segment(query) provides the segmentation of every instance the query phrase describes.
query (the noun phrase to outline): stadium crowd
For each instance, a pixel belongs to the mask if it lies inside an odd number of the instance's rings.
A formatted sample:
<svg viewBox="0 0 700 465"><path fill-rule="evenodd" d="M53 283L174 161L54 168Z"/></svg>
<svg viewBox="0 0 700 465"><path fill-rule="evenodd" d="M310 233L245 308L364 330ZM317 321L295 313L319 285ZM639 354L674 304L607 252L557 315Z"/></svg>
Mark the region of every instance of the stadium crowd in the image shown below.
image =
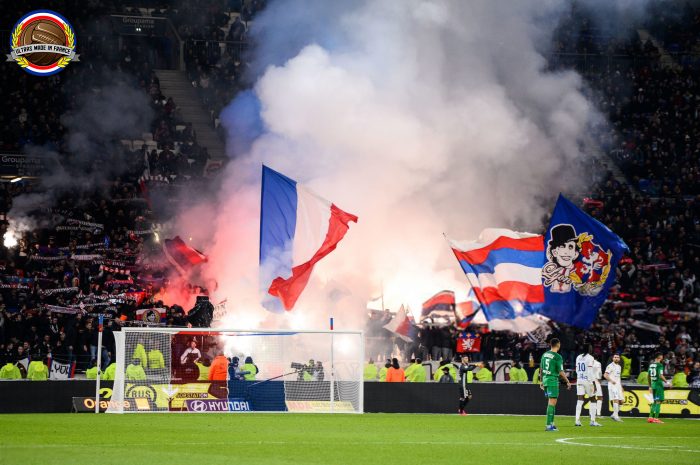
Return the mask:
<svg viewBox="0 0 700 465"><path fill-rule="evenodd" d="M648 27L657 41L643 40L636 27L606 35L594 26L595 22L580 5L574 4L571 14L564 19L557 32L550 63L555 68L575 67L584 77L591 88L591 96L610 122L598 135L606 155L618 166L624 178L615 175L610 169L580 202L586 210L622 237L630 247L631 253L622 261L618 271L618 282L592 328L585 331L552 323L547 331L561 339L565 368L572 369L576 355L590 347L594 356L605 363L617 352L630 362L625 378L634 380L643 372L652 354L659 350L664 351L666 375L678 386L690 384L700 386L700 282L696 279L700 272L700 109L700 57L697 53L697 31L700 24L700 12L688 6L680 18L662 13L650 17ZM428 326L421 329L414 344L406 344L396 337L391 344L379 344L381 361L394 350L426 360L451 359L464 336L480 339L480 351L468 352L472 359L484 360L493 372L493 361L503 359L512 360L532 378L536 370L529 360L538 360L547 347L541 334L522 337L509 333L489 332L480 326L472 326L468 332L451 326L437 327ZM368 323L367 332L380 340L390 333L382 327L392 317L375 314Z"/></svg>
<svg viewBox="0 0 700 465"><path fill-rule="evenodd" d="M0 115L0 149L6 152L50 151L61 164L92 173L106 172L96 184L47 191L47 186L28 181L0 184L0 212L6 215L20 202L50 192L54 204L26 212L32 223L16 233L17 246L0 247L2 266L0 318L0 365L20 362L25 370L30 359L76 361L81 371L94 365L98 350L95 314L108 313L103 356L108 359L115 353L110 332L138 320L137 308L163 308L162 320L171 325L186 325L184 308L161 302L169 265L158 256L157 223L165 219L151 211L159 196L167 198L178 183L196 183L208 158L206 148L199 146L192 126L183 121L174 100L163 95L153 69L161 63L159 44L134 38L121 48L104 13L149 14L168 17L183 40L186 72L215 120L222 108L245 84L247 40L254 16L266 6L264 0L186 2L118 2L99 0L90 2L65 1L59 8L80 32L82 53L91 57L89 65L71 66L52 78L37 80L17 68L0 76L0 88L8 109ZM590 346L595 357L605 362L615 353L621 353L630 365L626 375L636 379L653 351L664 350L667 374L682 383L700 384L700 320L698 312L700 294L700 146L700 82L698 78L697 32L700 22L698 12L690 8L680 19L656 15L647 27L658 43L642 38L635 27L613 37L597 32L589 19L575 10L558 32L550 61L553 67L577 67L590 86L592 96L611 124L599 131L605 155L614 160L624 177L609 171L581 202L586 209L625 239L632 251L620 266L618 283L592 329L584 331L551 323L548 332L561 338L565 367L570 369L576 355ZM412 343L404 343L382 328L392 316L381 314L370 317L367 328L369 336L387 342L378 350L381 363L399 348L405 359L448 360L464 350L493 374L495 360L509 359L532 380L548 334L519 335L489 331L483 327L424 326ZM105 75L115 75L146 98L144 112L150 116L149 136L125 133L123 139L144 140L140 147L100 140L102 148L87 165L77 162L69 144L71 132L63 115L81 109L80 88L103 92ZM5 24L14 24L9 11L0 13ZM6 220L0 232L12 227ZM104 169L119 164L122 170Z"/></svg>
<svg viewBox="0 0 700 465"><path fill-rule="evenodd" d="M114 341L110 333L125 324L139 324L138 308L157 308L157 319L179 327L187 324L183 307L164 305L160 298L167 292L172 266L162 257L158 225L168 213L167 198L176 197L179 189L201 183L208 155L205 147L200 147L191 125L182 119L174 100L163 95L154 69L154 54L126 46L120 49L105 13L116 11L112 2L65 2L60 10L71 19L81 38L81 53L91 58L86 66L69 66L60 74L41 80L13 68L0 77L2 93L9 105L0 118L0 151L41 157L47 171L59 169L60 183L53 178L26 178L0 184L0 234L6 237L5 247L0 247L0 368L10 363L18 366L21 376L45 380L45 370L29 370L31 362L76 362L78 373L95 365L97 354L97 313L107 315L102 352L105 367L114 355ZM131 114L114 116L128 118L132 116L143 124L119 124L106 117L95 131L82 118L94 119L125 108ZM185 285L177 294L197 294L201 290ZM123 104L121 92L127 93L134 102ZM17 19L5 17L5 25ZM13 232L9 242L5 233Z"/></svg>

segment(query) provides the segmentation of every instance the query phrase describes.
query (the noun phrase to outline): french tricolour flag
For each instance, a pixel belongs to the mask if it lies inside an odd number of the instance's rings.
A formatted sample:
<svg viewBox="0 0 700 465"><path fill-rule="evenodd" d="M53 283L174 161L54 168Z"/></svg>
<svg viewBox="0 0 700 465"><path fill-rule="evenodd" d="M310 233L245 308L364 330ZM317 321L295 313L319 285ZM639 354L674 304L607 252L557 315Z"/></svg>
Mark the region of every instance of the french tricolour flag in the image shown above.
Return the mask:
<svg viewBox="0 0 700 465"><path fill-rule="evenodd" d="M411 342L415 337L416 331L403 305L402 305L392 320L383 327L407 342Z"/></svg>
<svg viewBox="0 0 700 465"><path fill-rule="evenodd" d="M328 201L320 197L301 184L263 165L262 184L260 238L260 270L261 284L269 294L278 298L284 310L291 310L306 286L314 266L317 262L334 250L348 230L350 222L357 222L357 216L347 213ZM281 311L279 304L269 298L262 303L271 311Z"/></svg>
<svg viewBox="0 0 700 465"><path fill-rule="evenodd" d="M542 282L541 270L545 262L543 235L516 232L504 229L485 229L476 241L458 241L448 240L456 257L460 264L489 323L490 328L496 330L508 330L521 333L531 331L542 324L543 319L537 314L544 304L544 290Z"/></svg>

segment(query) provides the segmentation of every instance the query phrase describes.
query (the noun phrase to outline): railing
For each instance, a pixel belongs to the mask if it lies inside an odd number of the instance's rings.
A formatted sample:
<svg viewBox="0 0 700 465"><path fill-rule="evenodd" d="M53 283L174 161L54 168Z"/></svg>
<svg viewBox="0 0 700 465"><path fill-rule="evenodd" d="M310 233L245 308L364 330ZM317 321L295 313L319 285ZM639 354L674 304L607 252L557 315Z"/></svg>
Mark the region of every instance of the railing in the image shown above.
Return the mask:
<svg viewBox="0 0 700 465"><path fill-rule="evenodd" d="M184 52L185 56L189 56L189 50L193 51L194 56L206 56L208 63L216 63L226 51L228 52L234 60L241 60L249 45L247 41L221 41L197 39L186 39L184 46Z"/></svg>
<svg viewBox="0 0 700 465"><path fill-rule="evenodd" d="M551 66L558 66L575 67L583 71L597 69L606 69L614 67L628 68L628 67L658 63L659 59L659 55L633 55L614 53L559 52L555 52L550 55L549 61ZM685 66L694 67L700 67L700 53L692 52L669 52L668 54L678 63Z"/></svg>

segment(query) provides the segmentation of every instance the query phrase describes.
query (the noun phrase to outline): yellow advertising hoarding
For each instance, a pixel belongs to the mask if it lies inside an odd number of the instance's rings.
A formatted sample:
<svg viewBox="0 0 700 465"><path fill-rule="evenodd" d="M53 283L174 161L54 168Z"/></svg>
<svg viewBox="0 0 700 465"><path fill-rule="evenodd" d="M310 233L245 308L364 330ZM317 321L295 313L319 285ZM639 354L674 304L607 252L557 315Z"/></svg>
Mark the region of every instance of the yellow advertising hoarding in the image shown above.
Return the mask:
<svg viewBox="0 0 700 465"><path fill-rule="evenodd" d="M675 389L671 390L666 390L664 394L665 398L661 405L661 414L675 414L679 415L683 414L700 415L700 393L685 389ZM648 389L632 389L624 391L624 402L619 409L623 412L629 412L635 409L640 413L650 413L650 405L653 399Z"/></svg>

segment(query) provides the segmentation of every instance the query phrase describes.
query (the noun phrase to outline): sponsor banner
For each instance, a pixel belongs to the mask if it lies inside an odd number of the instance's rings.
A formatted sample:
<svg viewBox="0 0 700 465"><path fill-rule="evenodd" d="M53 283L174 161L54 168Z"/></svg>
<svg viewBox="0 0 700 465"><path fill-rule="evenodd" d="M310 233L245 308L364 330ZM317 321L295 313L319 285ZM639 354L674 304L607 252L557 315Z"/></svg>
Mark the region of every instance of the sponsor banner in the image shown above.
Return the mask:
<svg viewBox="0 0 700 465"><path fill-rule="evenodd" d="M289 412L318 412L322 413L331 411L331 401L294 401L286 400L286 405ZM333 404L333 412L341 412L354 413L355 411L351 402L345 401L335 401Z"/></svg>
<svg viewBox="0 0 700 465"><path fill-rule="evenodd" d="M665 399L661 405L661 414L683 414L700 415L700 390L676 389L669 389L664 392ZM632 389L624 391L624 402L619 409L623 412L629 412L636 409L639 413L646 414L650 413L650 404L653 402L649 389Z"/></svg>
<svg viewBox="0 0 700 465"><path fill-rule="evenodd" d="M72 397L73 411L79 413L94 413L95 409L95 397ZM101 398L99 402L99 412L104 413L108 408L113 409L119 409L119 405L118 402ZM123 411L129 411L138 410L138 407L133 400L122 400ZM139 399L143 405L143 400L147 406L149 402L145 399ZM145 410L151 410L149 408Z"/></svg>
<svg viewBox="0 0 700 465"><path fill-rule="evenodd" d="M54 359L52 359L50 364L49 371L49 379L56 380L60 380L71 379L74 377L75 369L75 363L62 363L58 362Z"/></svg>
<svg viewBox="0 0 700 465"><path fill-rule="evenodd" d="M43 173L48 171L48 168L56 166L56 161L48 158L43 157L22 155L10 154L0 154L0 175L8 177L10 176L17 177L34 177L39 176Z"/></svg>
<svg viewBox="0 0 700 465"><path fill-rule="evenodd" d="M162 36L166 33L167 29L166 19L161 17L134 16L122 15L111 15L111 23L113 28L121 35L157 36Z"/></svg>
<svg viewBox="0 0 700 465"><path fill-rule="evenodd" d="M166 409L179 410L184 410L186 400L191 399L203 400L210 399L216 399L216 397L209 392L211 383L207 382L182 384L146 384L148 383L137 384L127 383L125 387L125 399L133 399L144 398L152 401L155 408L162 410Z"/></svg>
<svg viewBox="0 0 700 465"><path fill-rule="evenodd" d="M249 402L243 399L235 398L229 399L190 399L186 400L186 407L187 411L200 413L211 412L249 412L251 409Z"/></svg>

